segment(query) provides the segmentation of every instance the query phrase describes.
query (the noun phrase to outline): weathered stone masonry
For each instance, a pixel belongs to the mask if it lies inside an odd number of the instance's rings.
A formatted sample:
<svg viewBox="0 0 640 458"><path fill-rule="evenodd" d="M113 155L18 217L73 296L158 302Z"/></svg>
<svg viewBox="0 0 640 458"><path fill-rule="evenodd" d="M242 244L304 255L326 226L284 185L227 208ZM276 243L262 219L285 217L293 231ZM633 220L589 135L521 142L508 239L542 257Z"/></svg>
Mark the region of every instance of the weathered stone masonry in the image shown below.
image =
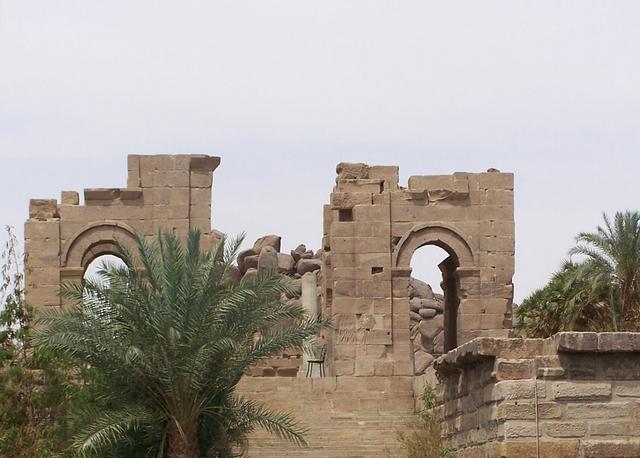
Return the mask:
<svg viewBox="0 0 640 458"><path fill-rule="evenodd" d="M332 370L335 375L413 375L413 366L409 332L409 299L408 292L412 255L420 247L430 244L443 248L450 256L441 263L445 296L444 325L444 350L449 350L478 336L506 337L510 334L513 291L514 254L513 175L494 171L478 174L464 173L442 176L412 176L408 188L399 187L398 167L340 164L331 203L325 207L323 248L324 266L325 313L336 317L336 331L332 343Z"/></svg>
<svg viewBox="0 0 640 458"><path fill-rule="evenodd" d="M335 316L335 330L327 334L329 376L321 379L272 376L295 373L298 362L286 371L270 366L242 379L238 392L288 411L310 426L308 448L300 450L259 431L250 440L249 456L348 457L403 456L394 437L397 430L414 428L412 406L427 384L435 389L444 436L459 457L580 457L640 457L640 333L563 333L548 339L510 339L514 260L513 175L495 171L409 178L408 188L399 186L398 167L340 164L330 203L325 206L320 278L323 314ZM151 236L160 228L184 236L191 227L201 228L206 248L222 236L210 227L212 176L221 159L211 156L156 156L129 156L127 188L84 190L85 205L80 205L78 192L63 192L61 200L31 200L25 231L27 299L35 307L63 306L57 294L61 281L79 280L92 260L103 254L116 254L115 238L131 246L135 231ZM442 334L443 343L421 342L425 348L446 350L422 376L414 377L410 333L410 264L414 251L427 244L439 245L450 255L439 265L443 275L444 311L420 322ZM307 299L316 309L315 274L307 274ZM274 264L279 266L277 250L270 253ZM421 338L430 337L428 328Z"/></svg>
<svg viewBox="0 0 640 458"><path fill-rule="evenodd" d="M435 388L438 402L436 413L442 421L444 435L457 457L511 457L526 458L539 456L551 458L588 457L640 457L640 333L586 333L568 332L558 334L548 339L508 339L480 338L465 344L438 359L434 368L430 368L424 376L413 378L416 395L423 391L425 384Z"/></svg>
<svg viewBox="0 0 640 458"><path fill-rule="evenodd" d="M161 155L151 156L129 155L127 188L84 189L84 205L80 205L78 192L72 191L62 191L61 201L36 199L31 200L29 207L29 219L25 225L25 239L27 291L27 301L34 306L61 306L58 290L61 282L81 279L87 267L96 257L107 254L117 254L115 238L131 246L135 231L152 236L158 229L170 231L184 237L191 227L202 229L204 246L211 246L221 235L211 229L211 206L212 176L220 161L218 157L187 155Z"/></svg>

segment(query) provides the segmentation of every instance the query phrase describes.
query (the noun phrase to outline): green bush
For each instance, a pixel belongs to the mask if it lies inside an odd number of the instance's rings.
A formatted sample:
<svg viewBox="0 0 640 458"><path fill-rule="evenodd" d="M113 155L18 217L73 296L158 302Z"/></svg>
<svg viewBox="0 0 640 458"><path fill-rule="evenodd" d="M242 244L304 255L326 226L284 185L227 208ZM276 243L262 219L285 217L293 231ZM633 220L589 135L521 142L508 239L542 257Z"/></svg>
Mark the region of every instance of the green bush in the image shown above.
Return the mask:
<svg viewBox="0 0 640 458"><path fill-rule="evenodd" d="M424 388L423 392L420 397L423 404L421 409L416 411L419 421L419 429L410 431L397 431L397 438L400 443L403 450L406 450L408 458L453 458L456 456L447 449L442 437L442 432L440 423L433 413L433 409L435 406L435 394L431 386L427 384Z"/></svg>

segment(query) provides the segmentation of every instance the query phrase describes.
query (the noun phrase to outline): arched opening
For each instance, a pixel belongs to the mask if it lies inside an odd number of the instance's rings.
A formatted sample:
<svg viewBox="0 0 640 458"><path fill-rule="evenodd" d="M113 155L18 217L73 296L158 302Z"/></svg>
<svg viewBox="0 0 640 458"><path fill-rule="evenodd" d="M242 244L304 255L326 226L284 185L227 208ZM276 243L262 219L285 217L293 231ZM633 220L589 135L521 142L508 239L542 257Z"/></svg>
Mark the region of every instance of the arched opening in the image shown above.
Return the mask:
<svg viewBox="0 0 640 458"><path fill-rule="evenodd" d="M86 266L83 276L83 280L91 280L99 283L106 284L107 280L102 276L100 274L101 270L107 267L113 266L116 267L124 267L125 265L121 258L113 254L104 254L94 257Z"/></svg>
<svg viewBox="0 0 640 458"><path fill-rule="evenodd" d="M415 250L411 258L411 276L408 290L410 307L411 339L415 374L421 374L432 362L436 358L457 346L457 314L460 301L459 294L459 283L456 270L459 266L459 261L455 253L447 247L440 244L429 242Z"/></svg>

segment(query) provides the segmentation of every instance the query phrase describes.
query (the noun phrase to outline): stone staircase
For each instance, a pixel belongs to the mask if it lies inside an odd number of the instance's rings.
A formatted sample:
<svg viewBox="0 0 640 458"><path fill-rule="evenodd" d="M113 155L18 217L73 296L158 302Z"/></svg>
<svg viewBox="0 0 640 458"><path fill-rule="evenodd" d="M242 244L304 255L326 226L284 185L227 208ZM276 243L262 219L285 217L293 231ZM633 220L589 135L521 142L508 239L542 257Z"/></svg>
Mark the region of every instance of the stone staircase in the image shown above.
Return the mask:
<svg viewBox="0 0 640 458"><path fill-rule="evenodd" d="M416 418L413 412L413 396L410 377L329 377L311 379L286 378L248 378L242 382L239 391L242 395L259 400L275 409L289 411L300 423L309 428L306 438L309 446L301 448L261 430L256 431L250 438L248 457L264 458L289 457L405 457L396 438L396 432L416 429Z"/></svg>

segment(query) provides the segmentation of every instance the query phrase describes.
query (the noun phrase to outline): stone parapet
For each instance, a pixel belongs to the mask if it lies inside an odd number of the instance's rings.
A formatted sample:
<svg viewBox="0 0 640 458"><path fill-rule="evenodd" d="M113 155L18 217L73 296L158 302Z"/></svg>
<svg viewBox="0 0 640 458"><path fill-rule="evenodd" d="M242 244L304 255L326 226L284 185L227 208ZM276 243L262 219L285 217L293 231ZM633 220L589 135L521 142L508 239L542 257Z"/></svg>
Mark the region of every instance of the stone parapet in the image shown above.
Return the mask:
<svg viewBox="0 0 640 458"><path fill-rule="evenodd" d="M591 333L563 332L547 339L520 339L478 338L464 344L437 359L424 376L414 378L414 390L417 398L427 384L434 388L437 398L436 415L442 419L443 433L457 456L535 457L537 452L544 457L595 457L640 456L640 333Z"/></svg>

